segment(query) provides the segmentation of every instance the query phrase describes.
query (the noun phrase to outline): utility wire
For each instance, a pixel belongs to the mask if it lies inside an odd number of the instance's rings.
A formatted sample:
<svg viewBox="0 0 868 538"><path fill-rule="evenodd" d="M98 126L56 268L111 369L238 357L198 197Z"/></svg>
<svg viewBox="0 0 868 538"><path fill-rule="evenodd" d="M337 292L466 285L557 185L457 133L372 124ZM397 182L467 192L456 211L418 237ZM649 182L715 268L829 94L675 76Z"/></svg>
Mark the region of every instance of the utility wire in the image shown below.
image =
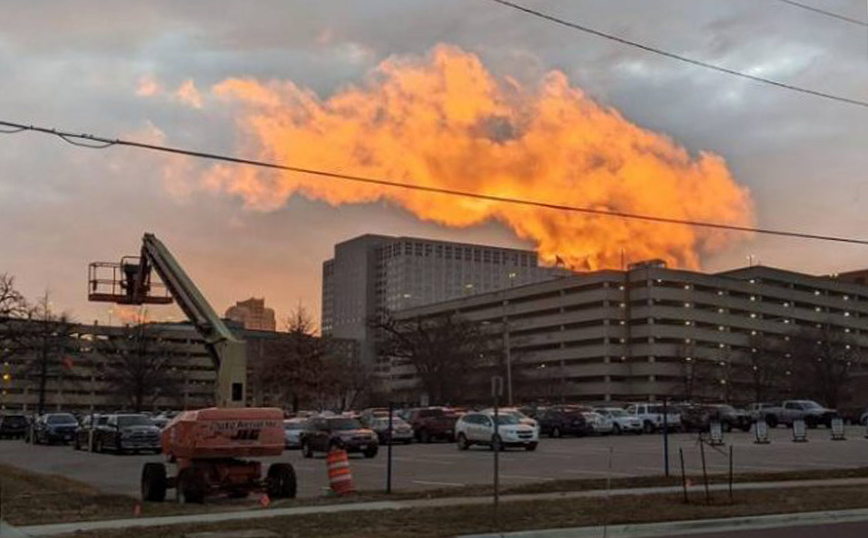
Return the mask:
<svg viewBox="0 0 868 538"><path fill-rule="evenodd" d="M775 0L784 3L806 10L844 21L864 27L868 27L868 22L863 21L858 19L852 18L822 9L816 7L791 0Z"/></svg>
<svg viewBox="0 0 868 538"><path fill-rule="evenodd" d="M244 158L221 154L119 139L114 139L86 134L80 134L49 128L0 120L0 126L11 129L0 131L7 134L28 131L56 136L75 145L95 149L102 149L112 146L124 146L153 151L265 168L313 175L319 177L387 187L511 204L578 213L660 223L681 225L746 233L754 233L795 238L864 245L868 245L868 240L848 237L817 234L674 218L587 207L576 206L451 189L404 183L396 181L341 173Z"/></svg>
<svg viewBox="0 0 868 538"><path fill-rule="evenodd" d="M592 35L676 60L697 66L727 74L800 93L848 104L868 108L868 102L801 87L761 77L681 55L624 38L613 34L607 33L518 4L508 0L487 0L543 19Z"/></svg>

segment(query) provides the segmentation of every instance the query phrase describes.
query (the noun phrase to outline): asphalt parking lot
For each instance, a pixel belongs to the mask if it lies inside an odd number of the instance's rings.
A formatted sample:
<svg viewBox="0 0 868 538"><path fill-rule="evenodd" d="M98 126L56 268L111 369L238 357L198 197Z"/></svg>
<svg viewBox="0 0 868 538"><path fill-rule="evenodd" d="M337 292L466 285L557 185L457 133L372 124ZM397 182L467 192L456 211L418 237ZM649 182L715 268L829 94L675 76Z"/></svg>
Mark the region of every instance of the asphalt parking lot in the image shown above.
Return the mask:
<svg viewBox="0 0 868 538"><path fill-rule="evenodd" d="M663 474L663 436L652 434L580 438L542 439L535 453L514 449L501 454L501 484L513 485L564 479L622 477ZM832 441L830 431L824 428L808 431L808 443L792 443L790 430L779 428L770 431L771 444L756 445L750 433L734 432L725 436L724 451L707 450L709 472L725 472L728 467L726 452L733 445L736 472L769 472L793 470L850 468L868 466L868 444L863 427L847 427L847 441ZM16 440L0 441L0 462L35 471L58 474L86 482L108 492L138 496L141 467L147 461L163 461L160 455L121 455L78 452L67 446L32 446ZM465 452L459 451L453 443L399 445L393 448L393 490L400 491L450 487L492 483L493 453L484 447L475 447ZM280 457L263 459L264 463L287 461L295 467L299 483L299 496L321 496L328 488L325 456L319 455L313 459L304 459L298 450L289 450ZM386 486L387 448L382 446L377 458L367 460L360 455L351 455L351 468L358 490L381 490ZM670 463L673 474L679 472L678 448L683 448L688 473L697 473L702 468L695 434L675 434L670 436Z"/></svg>

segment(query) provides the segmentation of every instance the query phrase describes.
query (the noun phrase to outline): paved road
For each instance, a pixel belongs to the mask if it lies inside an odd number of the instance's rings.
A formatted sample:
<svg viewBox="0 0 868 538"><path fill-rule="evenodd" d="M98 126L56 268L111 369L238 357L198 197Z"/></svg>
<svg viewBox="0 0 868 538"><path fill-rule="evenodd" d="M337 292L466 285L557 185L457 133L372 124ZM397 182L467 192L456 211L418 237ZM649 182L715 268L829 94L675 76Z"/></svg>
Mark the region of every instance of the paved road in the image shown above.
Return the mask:
<svg viewBox="0 0 868 538"><path fill-rule="evenodd" d="M504 486L548 481L557 479L619 477L661 474L663 469L662 436L658 435L553 439L543 439L536 452L508 451L501 456L501 481ZM771 430L772 444L754 445L751 435L739 432L728 435L726 441L734 447L736 472L848 468L868 465L868 444L862 428L849 428L847 441L832 441L827 429L809 430L809 443L792 443L788 429ZM0 462L42 472L56 473L84 481L109 492L137 495L142 464L147 461L162 461L161 456L96 454L74 451L71 447L27 445L19 441L0 441ZM394 446L393 471L393 488L398 491L437 488L490 483L493 469L492 452L482 447L461 453L451 444ZM279 458L263 459L265 463L287 461L293 464L299 477L299 496L320 496L328 485L324 457L304 460L298 451L289 451ZM384 488L387 462L385 446L374 460L351 455L351 468L358 488L366 491ZM670 458L672 473L678 472L678 448L684 448L687 471L696 474L700 469L700 459L694 435L678 434L670 436ZM709 472L726 472L727 456L710 450L707 455ZM607 470L611 450L611 471Z"/></svg>

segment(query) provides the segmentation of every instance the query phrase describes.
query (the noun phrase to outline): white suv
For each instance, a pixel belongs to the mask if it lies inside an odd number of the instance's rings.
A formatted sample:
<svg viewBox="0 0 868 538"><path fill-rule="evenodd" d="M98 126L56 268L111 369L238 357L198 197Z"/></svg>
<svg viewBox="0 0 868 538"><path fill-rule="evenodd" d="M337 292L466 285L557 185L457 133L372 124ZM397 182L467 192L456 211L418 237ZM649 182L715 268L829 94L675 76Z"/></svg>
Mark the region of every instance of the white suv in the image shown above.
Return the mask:
<svg viewBox="0 0 868 538"><path fill-rule="evenodd" d="M635 417L641 421L643 425L643 431L646 433L653 433L663 429L664 422L663 405L655 403L636 403L630 405L626 408L627 413ZM679 430L681 425L681 415L674 406L668 406L666 416L666 423L668 428L671 432Z"/></svg>
<svg viewBox="0 0 868 538"><path fill-rule="evenodd" d="M510 414L498 416L497 436L495 434L493 413L481 412L472 412L464 415L456 422L455 433L459 450L466 450L474 444L485 445L493 448L522 447L529 451L535 450L538 444L538 429L521 423L517 417Z"/></svg>

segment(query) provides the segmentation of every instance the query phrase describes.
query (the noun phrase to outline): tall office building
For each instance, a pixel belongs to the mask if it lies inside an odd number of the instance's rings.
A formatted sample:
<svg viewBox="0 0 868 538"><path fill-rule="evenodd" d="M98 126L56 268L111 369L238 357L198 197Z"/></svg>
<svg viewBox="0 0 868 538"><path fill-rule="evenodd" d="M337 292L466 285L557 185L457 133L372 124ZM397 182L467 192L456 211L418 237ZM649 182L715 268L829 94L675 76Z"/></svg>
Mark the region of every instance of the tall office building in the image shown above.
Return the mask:
<svg viewBox="0 0 868 538"><path fill-rule="evenodd" d="M573 273L564 269L539 266L536 252L523 250L405 237L363 235L335 245L333 258L323 263L322 314L321 330L323 335L357 340L362 360L373 364L375 355L374 334L367 321L383 310L394 311L551 279Z"/></svg>

